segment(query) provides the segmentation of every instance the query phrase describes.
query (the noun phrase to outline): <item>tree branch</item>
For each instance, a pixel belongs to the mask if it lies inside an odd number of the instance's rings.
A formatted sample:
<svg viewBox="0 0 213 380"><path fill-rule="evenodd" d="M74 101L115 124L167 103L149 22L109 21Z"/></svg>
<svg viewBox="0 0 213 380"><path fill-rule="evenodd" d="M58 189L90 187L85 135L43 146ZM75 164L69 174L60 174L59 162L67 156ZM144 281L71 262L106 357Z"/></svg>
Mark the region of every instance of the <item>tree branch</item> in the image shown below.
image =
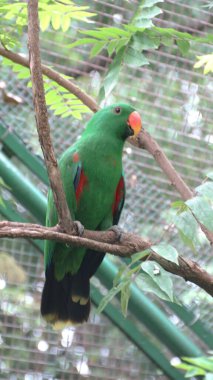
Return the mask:
<svg viewBox="0 0 213 380"><path fill-rule="evenodd" d="M36 122L39 139L48 173L50 183L53 193L54 199L58 214L59 224L63 231L70 233L73 232L74 227L66 200L62 182L51 140L49 124L48 123L48 116L45 98L42 73L41 68L41 64L39 44L39 32L38 9L38 0L28 0L28 35L29 57L29 65L31 73L34 105Z"/></svg>
<svg viewBox="0 0 213 380"><path fill-rule="evenodd" d="M45 227L34 224L3 221L4 222L0 222L0 238L4 237L15 238L47 239L57 241L75 246L88 248L100 252L107 252L120 257L131 257L134 253L142 251L150 248L152 244L150 241L131 233L123 233L121 242L115 243L115 235L113 231L93 231L85 230L82 237L66 234L61 232L58 226L52 227ZM179 255L179 265L176 264L162 257L153 251L151 253L147 259L155 261L162 266L165 270L197 285L213 297L213 277L195 262L189 259L186 259Z"/></svg>

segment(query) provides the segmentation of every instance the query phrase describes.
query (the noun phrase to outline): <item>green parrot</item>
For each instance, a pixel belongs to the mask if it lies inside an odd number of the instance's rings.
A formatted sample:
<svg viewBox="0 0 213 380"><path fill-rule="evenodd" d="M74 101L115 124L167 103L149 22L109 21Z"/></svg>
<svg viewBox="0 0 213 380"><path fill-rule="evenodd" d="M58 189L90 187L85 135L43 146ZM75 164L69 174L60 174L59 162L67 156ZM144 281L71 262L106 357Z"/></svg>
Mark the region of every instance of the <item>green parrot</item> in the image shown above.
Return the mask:
<svg viewBox="0 0 213 380"><path fill-rule="evenodd" d="M125 141L129 136L137 136L141 129L141 119L139 113L130 105L119 103L104 108L97 112L90 120L80 138L75 144L67 149L59 160L59 166L65 193L72 219L79 221L87 229L100 231L108 229L117 224L124 204L125 192L125 187L122 169L122 152ZM41 313L45 320L56 328L62 328L67 325L78 324L88 320L90 309L90 280L103 260L105 253L92 251L90 249L74 247L54 241L46 240L44 249L45 265L45 273L46 277L41 300ZM57 214L53 198L52 191L49 191L46 221L46 226L53 226L57 224Z"/></svg>

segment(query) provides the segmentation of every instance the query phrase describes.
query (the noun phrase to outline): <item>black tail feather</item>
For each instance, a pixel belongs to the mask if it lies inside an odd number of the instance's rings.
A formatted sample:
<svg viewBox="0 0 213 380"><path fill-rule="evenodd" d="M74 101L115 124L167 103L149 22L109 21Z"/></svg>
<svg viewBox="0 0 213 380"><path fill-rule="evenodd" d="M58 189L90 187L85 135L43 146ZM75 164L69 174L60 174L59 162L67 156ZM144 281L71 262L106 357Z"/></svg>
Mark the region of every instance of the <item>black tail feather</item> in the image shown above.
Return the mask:
<svg viewBox="0 0 213 380"><path fill-rule="evenodd" d="M84 290L83 292L88 294L88 302L84 305L72 301L73 285L76 289L75 282L75 276L77 275L72 276L71 274L67 273L61 281L57 281L54 275L54 266L52 262L46 271L46 278L42 295L41 304L41 315L50 323L54 325L59 322L69 322L74 324L81 323L88 320L90 310L89 287L89 279L84 278L84 282L82 284ZM80 283L78 281L78 286Z"/></svg>
<svg viewBox="0 0 213 380"><path fill-rule="evenodd" d="M88 250L81 264L79 271L74 275L67 273L61 281L57 281L54 274L54 264L52 263L46 268L46 278L42 295L41 304L41 314L46 321L54 325L58 323L65 323L70 322L70 324L79 324L88 320L90 309L90 297L89 299L90 287L89 280L94 274L104 258L105 253L92 251L93 250ZM84 304L81 302L74 302L72 301L79 297L83 298Z"/></svg>

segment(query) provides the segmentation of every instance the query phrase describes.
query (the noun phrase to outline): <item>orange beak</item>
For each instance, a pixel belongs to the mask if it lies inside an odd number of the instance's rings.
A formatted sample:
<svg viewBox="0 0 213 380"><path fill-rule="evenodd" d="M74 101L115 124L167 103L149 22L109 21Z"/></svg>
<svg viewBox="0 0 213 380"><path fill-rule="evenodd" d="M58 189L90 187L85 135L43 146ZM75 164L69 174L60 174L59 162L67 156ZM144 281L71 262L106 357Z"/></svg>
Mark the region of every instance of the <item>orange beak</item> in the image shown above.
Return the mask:
<svg viewBox="0 0 213 380"><path fill-rule="evenodd" d="M134 136L132 137L136 137L138 135L142 128L142 123L141 118L138 112L136 110L129 115L128 121L128 125L130 126L134 133Z"/></svg>

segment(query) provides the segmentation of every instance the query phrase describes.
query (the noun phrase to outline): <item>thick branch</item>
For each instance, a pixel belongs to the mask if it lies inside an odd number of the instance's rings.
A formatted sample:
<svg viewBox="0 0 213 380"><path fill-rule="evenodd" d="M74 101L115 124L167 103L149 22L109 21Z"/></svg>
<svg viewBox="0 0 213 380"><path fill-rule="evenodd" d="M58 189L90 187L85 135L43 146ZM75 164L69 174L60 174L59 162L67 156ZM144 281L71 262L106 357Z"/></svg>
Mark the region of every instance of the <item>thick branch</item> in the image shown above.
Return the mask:
<svg viewBox="0 0 213 380"><path fill-rule="evenodd" d="M56 207L58 212L58 216L59 224L64 231L68 232L72 232L74 228L65 196L62 182L51 140L49 124L48 123L48 116L45 98L42 73L41 68L41 64L39 44L39 32L38 9L38 0L29 0L28 5L28 34L29 56L29 64L31 73L33 94L34 105L37 128L39 139L43 153L54 198Z"/></svg>
<svg viewBox="0 0 213 380"><path fill-rule="evenodd" d="M53 240L76 246L84 247L101 252L107 252L122 257L128 257L137 252L143 251L151 247L152 243L145 239L141 238L134 234L128 233L124 233L122 236L122 241L118 243L114 242L115 235L113 231L93 231L85 230L83 237L74 236L63 233L57 227L45 227L38 225L4 221L0 223L0 237L19 238L46 239ZM153 252L149 255L148 259L153 260L161 265L167 271L179 276L197 285L213 297L213 276L204 270L195 262L189 259L186 259L181 256L179 258L179 265L176 264L160 256L157 253Z"/></svg>

